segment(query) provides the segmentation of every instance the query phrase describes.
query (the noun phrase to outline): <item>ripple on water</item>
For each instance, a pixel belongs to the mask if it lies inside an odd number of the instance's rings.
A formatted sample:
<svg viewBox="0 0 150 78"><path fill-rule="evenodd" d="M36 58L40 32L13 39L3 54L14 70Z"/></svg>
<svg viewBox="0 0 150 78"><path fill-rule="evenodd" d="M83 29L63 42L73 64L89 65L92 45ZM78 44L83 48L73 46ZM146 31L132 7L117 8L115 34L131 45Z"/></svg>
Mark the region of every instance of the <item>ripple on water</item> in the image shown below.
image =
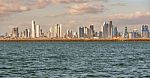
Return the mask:
<svg viewBox="0 0 150 78"><path fill-rule="evenodd" d="M126 42L126 43L117 42L117 43L112 42L106 43L108 42L95 43L91 42L87 43L78 42L72 43L73 42L65 43L28 43L24 42L26 43L12 43L0 44L0 77L9 78L15 77L20 78L24 77L27 78L33 77L38 78L50 78L48 77L57 78L118 78L140 78L138 77L144 78L148 78L150 77L149 72L150 74L150 54L149 49L150 45L149 42L145 43L144 42L134 43L130 43Z"/></svg>

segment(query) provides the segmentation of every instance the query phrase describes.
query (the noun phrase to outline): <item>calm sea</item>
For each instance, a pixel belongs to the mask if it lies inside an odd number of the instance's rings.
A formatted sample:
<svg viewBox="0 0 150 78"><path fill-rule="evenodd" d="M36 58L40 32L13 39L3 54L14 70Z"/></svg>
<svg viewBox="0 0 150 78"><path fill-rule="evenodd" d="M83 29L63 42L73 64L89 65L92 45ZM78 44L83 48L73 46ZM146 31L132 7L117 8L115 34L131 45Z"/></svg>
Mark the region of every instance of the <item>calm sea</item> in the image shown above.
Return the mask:
<svg viewBox="0 0 150 78"><path fill-rule="evenodd" d="M150 78L150 42L60 42L62 43L54 42L39 42L35 43L27 42L18 43L12 42L4 42L6 43L1 42L0 45L0 78Z"/></svg>

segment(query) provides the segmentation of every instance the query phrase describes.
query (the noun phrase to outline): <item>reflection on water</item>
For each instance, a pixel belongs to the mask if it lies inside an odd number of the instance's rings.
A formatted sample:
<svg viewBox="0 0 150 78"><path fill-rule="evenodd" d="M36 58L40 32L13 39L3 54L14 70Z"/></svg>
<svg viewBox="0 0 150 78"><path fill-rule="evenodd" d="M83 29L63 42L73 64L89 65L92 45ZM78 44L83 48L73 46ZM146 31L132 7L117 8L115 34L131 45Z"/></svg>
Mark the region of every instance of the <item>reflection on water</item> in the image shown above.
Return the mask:
<svg viewBox="0 0 150 78"><path fill-rule="evenodd" d="M145 78L150 78L150 42L140 42L136 43L132 42L86 42L88 43L82 42L54 43L48 42L50 43L29 43L25 42L27 43L0 43L0 77L4 77L10 78L14 77L21 78L37 77L42 78L47 78L45 77L52 78L115 78L119 77L132 78L138 77Z"/></svg>

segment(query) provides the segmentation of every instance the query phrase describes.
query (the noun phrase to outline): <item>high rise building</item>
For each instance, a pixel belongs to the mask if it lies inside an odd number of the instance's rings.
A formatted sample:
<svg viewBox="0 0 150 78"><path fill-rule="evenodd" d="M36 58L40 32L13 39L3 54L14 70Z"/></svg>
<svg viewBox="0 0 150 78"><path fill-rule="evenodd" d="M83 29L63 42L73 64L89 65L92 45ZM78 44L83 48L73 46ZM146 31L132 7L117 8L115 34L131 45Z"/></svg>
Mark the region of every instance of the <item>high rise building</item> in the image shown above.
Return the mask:
<svg viewBox="0 0 150 78"><path fill-rule="evenodd" d="M28 38L31 38L31 29L29 29L31 28L27 29L28 34L27 32Z"/></svg>
<svg viewBox="0 0 150 78"><path fill-rule="evenodd" d="M50 27L48 32L47 35L48 38L52 38L53 36L53 32L51 27Z"/></svg>
<svg viewBox="0 0 150 78"><path fill-rule="evenodd" d="M117 27L114 27L113 30L113 37L117 38L118 36L118 31Z"/></svg>
<svg viewBox="0 0 150 78"><path fill-rule="evenodd" d="M28 29L25 29L24 34L24 38L28 38Z"/></svg>
<svg viewBox="0 0 150 78"><path fill-rule="evenodd" d="M32 20L32 38L36 38L36 25L34 20Z"/></svg>
<svg viewBox="0 0 150 78"><path fill-rule="evenodd" d="M42 29L40 29L40 36L42 37L46 36L45 35Z"/></svg>
<svg viewBox="0 0 150 78"><path fill-rule="evenodd" d="M41 34L40 33L40 25L36 25L36 38L39 38Z"/></svg>
<svg viewBox="0 0 150 78"><path fill-rule="evenodd" d="M85 38L89 38L90 36L90 29L88 27L84 27L84 36Z"/></svg>
<svg viewBox="0 0 150 78"><path fill-rule="evenodd" d="M73 38L78 38L78 33L76 32L73 33Z"/></svg>
<svg viewBox="0 0 150 78"><path fill-rule="evenodd" d="M55 26L54 31L55 34L53 35L57 38L61 38L63 36L61 35L62 33L61 25L62 26L61 24L57 24L57 26Z"/></svg>
<svg viewBox="0 0 150 78"><path fill-rule="evenodd" d="M18 27L14 27L13 29L12 27L12 37L16 38L19 37Z"/></svg>
<svg viewBox="0 0 150 78"><path fill-rule="evenodd" d="M84 27L79 27L79 38L84 38Z"/></svg>
<svg viewBox="0 0 150 78"><path fill-rule="evenodd" d="M67 32L66 37L69 38L73 38L73 34L72 30L67 30Z"/></svg>
<svg viewBox="0 0 150 78"><path fill-rule="evenodd" d="M108 25L110 25L106 22L104 22L103 27L103 38L108 38Z"/></svg>
<svg viewBox="0 0 150 78"><path fill-rule="evenodd" d="M58 37L61 38L62 36L62 24L59 24L58 33Z"/></svg>
<svg viewBox="0 0 150 78"><path fill-rule="evenodd" d="M137 29L134 29L132 33L133 38L139 38L139 34Z"/></svg>
<svg viewBox="0 0 150 78"><path fill-rule="evenodd" d="M125 28L124 34L124 38L129 38L128 30L126 26Z"/></svg>
<svg viewBox="0 0 150 78"><path fill-rule="evenodd" d="M104 37L102 35L102 31L99 31L99 38L100 38Z"/></svg>
<svg viewBox="0 0 150 78"><path fill-rule="evenodd" d="M147 25L142 25L141 30L141 37L144 38L149 38L149 30Z"/></svg>
<svg viewBox="0 0 150 78"><path fill-rule="evenodd" d="M90 33L90 35L89 33L90 38L94 37L95 33L94 26L93 24L91 25L90 26L90 30L89 28Z"/></svg>
<svg viewBox="0 0 150 78"><path fill-rule="evenodd" d="M108 27L108 38L112 38L113 32L113 26L112 21L110 21Z"/></svg>
<svg viewBox="0 0 150 78"><path fill-rule="evenodd" d="M128 35L129 40L130 39L135 38L133 36L133 32L129 32Z"/></svg>

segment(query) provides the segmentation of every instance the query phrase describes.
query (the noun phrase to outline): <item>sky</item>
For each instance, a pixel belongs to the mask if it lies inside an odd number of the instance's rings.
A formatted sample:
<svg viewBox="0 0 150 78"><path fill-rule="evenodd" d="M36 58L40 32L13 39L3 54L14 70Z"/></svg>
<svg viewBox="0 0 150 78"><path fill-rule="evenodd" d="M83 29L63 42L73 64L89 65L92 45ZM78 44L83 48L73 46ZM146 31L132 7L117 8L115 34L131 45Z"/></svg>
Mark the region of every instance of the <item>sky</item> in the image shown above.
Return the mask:
<svg viewBox="0 0 150 78"><path fill-rule="evenodd" d="M112 20L113 21L113 25L118 27L119 31L123 31L125 26L129 27L129 31L132 31L132 29L140 29L141 25L145 24L149 25L150 23L150 0L0 0L0 33L3 34L6 32L10 33L12 28L15 27L19 27L20 31L26 28L31 28L31 20L35 20L37 24L41 25L41 26L45 32L51 27L56 26L56 24L62 24L63 31L66 31L66 29L71 29L74 31L78 31L78 27L81 26L87 26L87 28L90 24L94 24L96 30L99 31L104 21L108 21Z"/></svg>

